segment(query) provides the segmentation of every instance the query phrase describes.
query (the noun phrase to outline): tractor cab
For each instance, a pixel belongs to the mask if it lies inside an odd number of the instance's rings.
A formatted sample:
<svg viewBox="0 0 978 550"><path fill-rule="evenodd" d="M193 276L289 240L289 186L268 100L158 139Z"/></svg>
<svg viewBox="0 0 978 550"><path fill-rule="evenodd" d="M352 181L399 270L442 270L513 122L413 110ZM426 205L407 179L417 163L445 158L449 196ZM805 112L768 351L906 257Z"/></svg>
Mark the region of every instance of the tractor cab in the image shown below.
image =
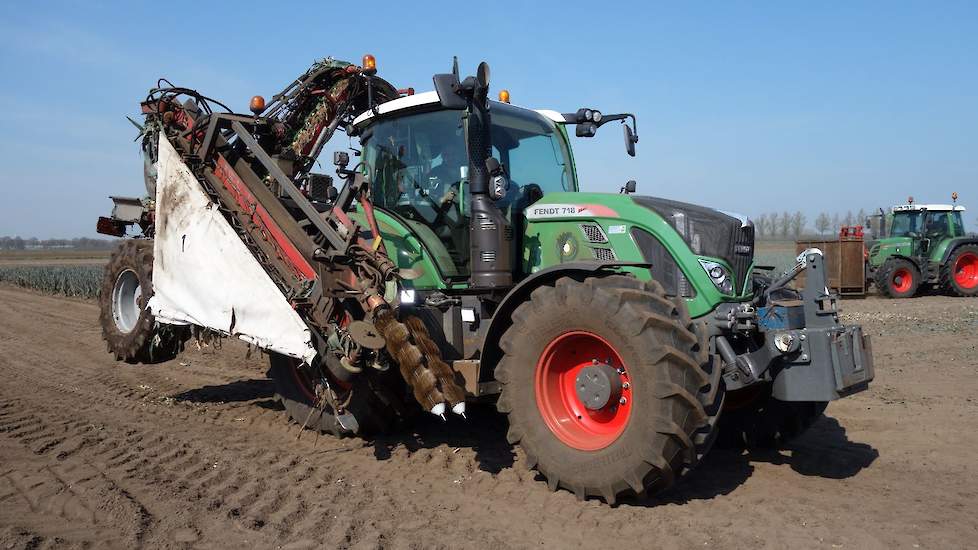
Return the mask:
<svg viewBox="0 0 978 550"><path fill-rule="evenodd" d="M363 162L362 171L368 183L374 207L411 232L428 250L441 277L448 280L461 280L468 277L471 263L470 252L471 195L468 152L466 146L469 118L464 110L443 109L435 92L428 92L397 99L380 105L376 112L366 112L354 121L354 133L361 138ZM566 131L557 113L535 111L496 101L489 101L491 154L503 168L508 185L493 202L516 233L524 223L523 211L549 192L577 192L578 184Z"/></svg>
<svg viewBox="0 0 978 550"><path fill-rule="evenodd" d="M965 236L962 214L965 210L963 206L940 204L909 204L894 206L886 217L877 241L877 250L887 246L900 247L905 254L925 254L934 246L947 239Z"/></svg>
<svg viewBox="0 0 978 550"><path fill-rule="evenodd" d="M962 218L963 206L958 206L935 204L915 205L909 204L893 208L890 226L890 237L901 237L937 239L960 236L964 235L964 227Z"/></svg>

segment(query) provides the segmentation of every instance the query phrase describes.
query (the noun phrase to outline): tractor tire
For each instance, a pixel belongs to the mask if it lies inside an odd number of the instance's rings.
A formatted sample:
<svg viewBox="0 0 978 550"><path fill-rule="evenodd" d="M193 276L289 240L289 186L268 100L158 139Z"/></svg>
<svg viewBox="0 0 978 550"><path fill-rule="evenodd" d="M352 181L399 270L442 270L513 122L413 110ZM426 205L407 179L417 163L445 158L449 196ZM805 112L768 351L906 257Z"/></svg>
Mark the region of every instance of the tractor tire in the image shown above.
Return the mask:
<svg viewBox="0 0 978 550"><path fill-rule="evenodd" d="M530 468L535 468L546 478L550 489L564 488L574 492L580 500L595 495L613 505L622 494L642 496L667 489L699 462L712 446L725 393L719 363L710 355L704 327L689 318L684 300L667 298L660 284L616 275L578 280L566 277L538 288L512 314L513 323L499 341L504 354L494 374L502 387L497 409L509 417L508 441L523 448Z"/></svg>
<svg viewBox="0 0 978 550"><path fill-rule="evenodd" d="M962 245L955 249L945 264L941 266L940 279L940 286L946 292L954 296L965 297L973 297L978 296L978 245Z"/></svg>
<svg viewBox="0 0 978 550"><path fill-rule="evenodd" d="M827 402L788 402L775 399L771 394L771 384L727 392L727 408L723 413L719 428L718 447L729 449L768 449L779 448L805 432L822 416L828 404Z"/></svg>
<svg viewBox="0 0 978 550"><path fill-rule="evenodd" d="M886 261L878 270L876 278L876 286L879 293L884 296L891 298L909 298L915 295L921 283L921 273L915 265L908 260L897 258Z"/></svg>
<svg viewBox="0 0 978 550"><path fill-rule="evenodd" d="M112 254L104 272L99 296L100 314L99 318L104 339L110 352L119 360L131 363L156 363L172 359L180 352L189 334L187 327L159 325L146 305L153 294L152 278L153 262L153 240L124 240Z"/></svg>
<svg viewBox="0 0 978 550"><path fill-rule="evenodd" d="M367 436L385 433L412 414L404 399L403 383L393 368L385 372L363 372L356 378L351 387L344 391L342 398L346 403L346 408L356 419L359 426L357 434ZM304 372L299 369L301 361L270 351L268 375L275 383L276 397L281 403L292 421L305 428L339 437L353 434L339 425L330 407L317 407L314 386Z"/></svg>

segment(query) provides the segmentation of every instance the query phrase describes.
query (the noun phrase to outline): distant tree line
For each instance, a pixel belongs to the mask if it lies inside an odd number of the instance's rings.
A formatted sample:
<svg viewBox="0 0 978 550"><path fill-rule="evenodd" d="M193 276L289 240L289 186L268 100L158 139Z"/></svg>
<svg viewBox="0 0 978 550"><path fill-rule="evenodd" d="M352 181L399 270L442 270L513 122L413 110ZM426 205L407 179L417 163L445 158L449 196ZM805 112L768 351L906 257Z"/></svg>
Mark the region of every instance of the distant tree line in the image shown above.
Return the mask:
<svg viewBox="0 0 978 550"><path fill-rule="evenodd" d="M44 249L63 249L96 250L110 249L114 246L116 241L112 239L103 239L82 237L69 239L39 239L35 237L25 238L18 236L11 237L7 236L0 236L0 250L21 250Z"/></svg>
<svg viewBox="0 0 978 550"><path fill-rule="evenodd" d="M800 211L792 213L785 211L780 213L774 212L762 214L753 219L757 236L766 239L796 239L811 232L807 225L808 219L806 215ZM844 214L820 212L813 221L815 232L821 236L836 234L841 226L864 225L867 215L865 210L861 209L857 212L849 211Z"/></svg>

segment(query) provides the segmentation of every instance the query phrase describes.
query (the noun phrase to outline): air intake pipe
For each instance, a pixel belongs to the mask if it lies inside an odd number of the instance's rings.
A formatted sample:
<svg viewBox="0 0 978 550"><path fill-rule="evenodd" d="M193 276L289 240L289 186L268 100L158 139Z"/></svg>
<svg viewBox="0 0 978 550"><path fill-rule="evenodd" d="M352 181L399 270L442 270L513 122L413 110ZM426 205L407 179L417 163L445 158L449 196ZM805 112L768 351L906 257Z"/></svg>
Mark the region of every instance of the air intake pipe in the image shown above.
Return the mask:
<svg viewBox="0 0 978 550"><path fill-rule="evenodd" d="M469 160L469 179L471 199L470 238L470 285L479 288L494 288L507 287L512 284L513 256L513 230L509 222L497 206L489 193L490 174L486 164L491 155L491 126L488 105L485 94L489 90L483 87L482 94L476 93L467 112L467 145Z"/></svg>

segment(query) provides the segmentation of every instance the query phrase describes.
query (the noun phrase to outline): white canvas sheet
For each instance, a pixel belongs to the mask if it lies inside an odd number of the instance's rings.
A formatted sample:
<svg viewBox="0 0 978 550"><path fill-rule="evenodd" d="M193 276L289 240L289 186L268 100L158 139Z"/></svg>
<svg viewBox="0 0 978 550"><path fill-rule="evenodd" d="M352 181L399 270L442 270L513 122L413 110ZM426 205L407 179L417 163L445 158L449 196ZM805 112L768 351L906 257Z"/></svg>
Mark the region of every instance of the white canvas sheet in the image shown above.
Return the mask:
<svg viewBox="0 0 978 550"><path fill-rule="evenodd" d="M161 136L159 150L153 277L154 295L147 305L161 322L198 325L240 338L261 347L309 362L315 357L309 330L215 206L166 138Z"/></svg>

